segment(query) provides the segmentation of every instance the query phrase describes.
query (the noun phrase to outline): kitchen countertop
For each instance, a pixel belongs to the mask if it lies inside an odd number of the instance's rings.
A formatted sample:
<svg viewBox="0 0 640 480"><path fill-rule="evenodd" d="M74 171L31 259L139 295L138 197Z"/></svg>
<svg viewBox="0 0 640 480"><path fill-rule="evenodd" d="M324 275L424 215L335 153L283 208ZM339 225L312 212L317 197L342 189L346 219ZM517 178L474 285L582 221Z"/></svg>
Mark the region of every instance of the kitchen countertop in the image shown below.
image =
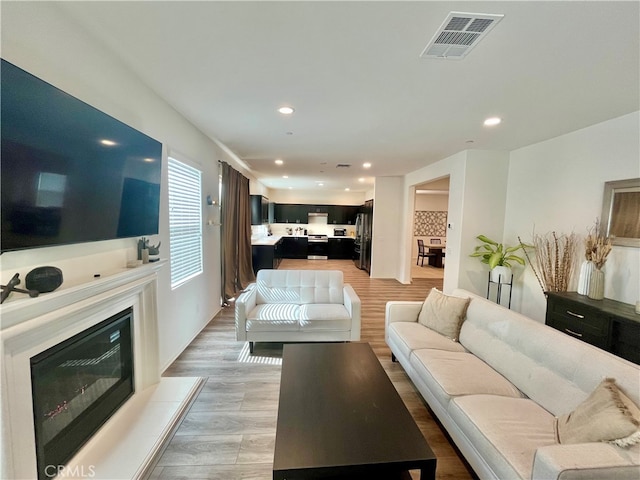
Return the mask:
<svg viewBox="0 0 640 480"><path fill-rule="evenodd" d="M251 241L252 246L269 245L273 246L282 238L307 238L312 235L271 235L273 236L263 237ZM331 239L333 238L340 239L355 239L355 237L349 236L340 236L328 235L327 237Z"/></svg>

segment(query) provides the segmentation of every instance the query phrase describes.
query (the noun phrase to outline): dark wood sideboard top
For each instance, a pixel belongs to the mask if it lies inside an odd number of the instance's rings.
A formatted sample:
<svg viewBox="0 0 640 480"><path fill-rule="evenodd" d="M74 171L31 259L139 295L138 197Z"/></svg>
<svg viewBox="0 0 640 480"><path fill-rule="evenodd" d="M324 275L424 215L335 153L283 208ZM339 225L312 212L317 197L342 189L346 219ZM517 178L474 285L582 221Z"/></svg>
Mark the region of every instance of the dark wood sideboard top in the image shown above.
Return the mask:
<svg viewBox="0 0 640 480"><path fill-rule="evenodd" d="M604 313L615 316L622 320L628 321L636 325L640 325L640 314L636 314L634 305L629 304L610 299L596 300L591 299L585 295L581 295L576 292L546 292L546 296L554 296L560 299L566 299L580 303L584 305L598 310Z"/></svg>

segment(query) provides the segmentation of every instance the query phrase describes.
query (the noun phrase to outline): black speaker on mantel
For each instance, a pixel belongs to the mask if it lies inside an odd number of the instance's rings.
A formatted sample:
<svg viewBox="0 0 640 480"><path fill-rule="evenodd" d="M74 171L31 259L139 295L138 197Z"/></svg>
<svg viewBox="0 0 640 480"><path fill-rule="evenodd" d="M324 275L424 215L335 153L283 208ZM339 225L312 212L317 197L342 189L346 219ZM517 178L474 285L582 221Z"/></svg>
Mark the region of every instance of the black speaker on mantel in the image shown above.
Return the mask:
<svg viewBox="0 0 640 480"><path fill-rule="evenodd" d="M25 280L26 288L30 290L35 290L41 293L51 292L59 287L63 282L63 277L62 272L59 268L51 266L46 266L42 267L38 267L32 270L26 275Z"/></svg>

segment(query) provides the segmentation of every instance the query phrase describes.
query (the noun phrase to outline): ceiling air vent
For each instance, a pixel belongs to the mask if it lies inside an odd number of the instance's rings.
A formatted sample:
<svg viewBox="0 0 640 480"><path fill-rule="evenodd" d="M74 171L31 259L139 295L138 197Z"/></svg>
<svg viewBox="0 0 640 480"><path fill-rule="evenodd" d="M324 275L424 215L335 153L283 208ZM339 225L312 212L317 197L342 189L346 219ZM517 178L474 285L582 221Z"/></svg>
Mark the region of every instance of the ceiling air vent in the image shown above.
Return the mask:
<svg viewBox="0 0 640 480"><path fill-rule="evenodd" d="M420 55L422 57L429 58L452 59L463 59L478 43L505 15L499 14L480 14L456 12L450 12L436 33Z"/></svg>

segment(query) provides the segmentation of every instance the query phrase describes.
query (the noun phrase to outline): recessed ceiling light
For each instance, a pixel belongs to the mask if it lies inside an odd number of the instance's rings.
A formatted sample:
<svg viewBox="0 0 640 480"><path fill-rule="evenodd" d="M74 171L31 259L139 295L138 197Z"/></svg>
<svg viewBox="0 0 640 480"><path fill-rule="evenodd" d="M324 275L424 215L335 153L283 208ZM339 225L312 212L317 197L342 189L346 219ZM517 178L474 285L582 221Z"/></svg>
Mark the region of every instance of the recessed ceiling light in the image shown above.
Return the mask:
<svg viewBox="0 0 640 480"><path fill-rule="evenodd" d="M484 123L485 126L495 126L501 123L501 118L497 117L490 117L485 120Z"/></svg>
<svg viewBox="0 0 640 480"><path fill-rule="evenodd" d="M283 175L283 177L281 178L288 179L289 178L288 175Z"/></svg>
<svg viewBox="0 0 640 480"><path fill-rule="evenodd" d="M106 139L99 140L102 145L109 146L114 146L118 144L114 141Z"/></svg>
<svg viewBox="0 0 640 480"><path fill-rule="evenodd" d="M348 186L346 189L345 187L345 191L350 191L350 189Z"/></svg>
<svg viewBox="0 0 640 480"><path fill-rule="evenodd" d="M367 169L371 167L371 163L370 162L366 162L362 164L363 168Z"/></svg>
<svg viewBox="0 0 640 480"><path fill-rule="evenodd" d="M293 187L289 186L288 189L293 189Z"/></svg>
<svg viewBox="0 0 640 480"><path fill-rule="evenodd" d="M279 165L283 165L283 163L284 163L282 159L276 159L275 162L275 164Z"/></svg>
<svg viewBox="0 0 640 480"><path fill-rule="evenodd" d="M322 187L323 185L324 187L324 183L320 183L322 182L318 183L318 186Z"/></svg>
<svg viewBox="0 0 640 480"><path fill-rule="evenodd" d="M366 180L363 178L359 178L358 181L362 183L363 182Z"/></svg>
<svg viewBox="0 0 640 480"><path fill-rule="evenodd" d="M155 159L151 158L144 158L143 160L144 162L151 163L155 161Z"/></svg>
<svg viewBox="0 0 640 480"><path fill-rule="evenodd" d="M278 109L278 112L284 115L289 115L293 114L295 110L292 107L288 106L283 106Z"/></svg>

